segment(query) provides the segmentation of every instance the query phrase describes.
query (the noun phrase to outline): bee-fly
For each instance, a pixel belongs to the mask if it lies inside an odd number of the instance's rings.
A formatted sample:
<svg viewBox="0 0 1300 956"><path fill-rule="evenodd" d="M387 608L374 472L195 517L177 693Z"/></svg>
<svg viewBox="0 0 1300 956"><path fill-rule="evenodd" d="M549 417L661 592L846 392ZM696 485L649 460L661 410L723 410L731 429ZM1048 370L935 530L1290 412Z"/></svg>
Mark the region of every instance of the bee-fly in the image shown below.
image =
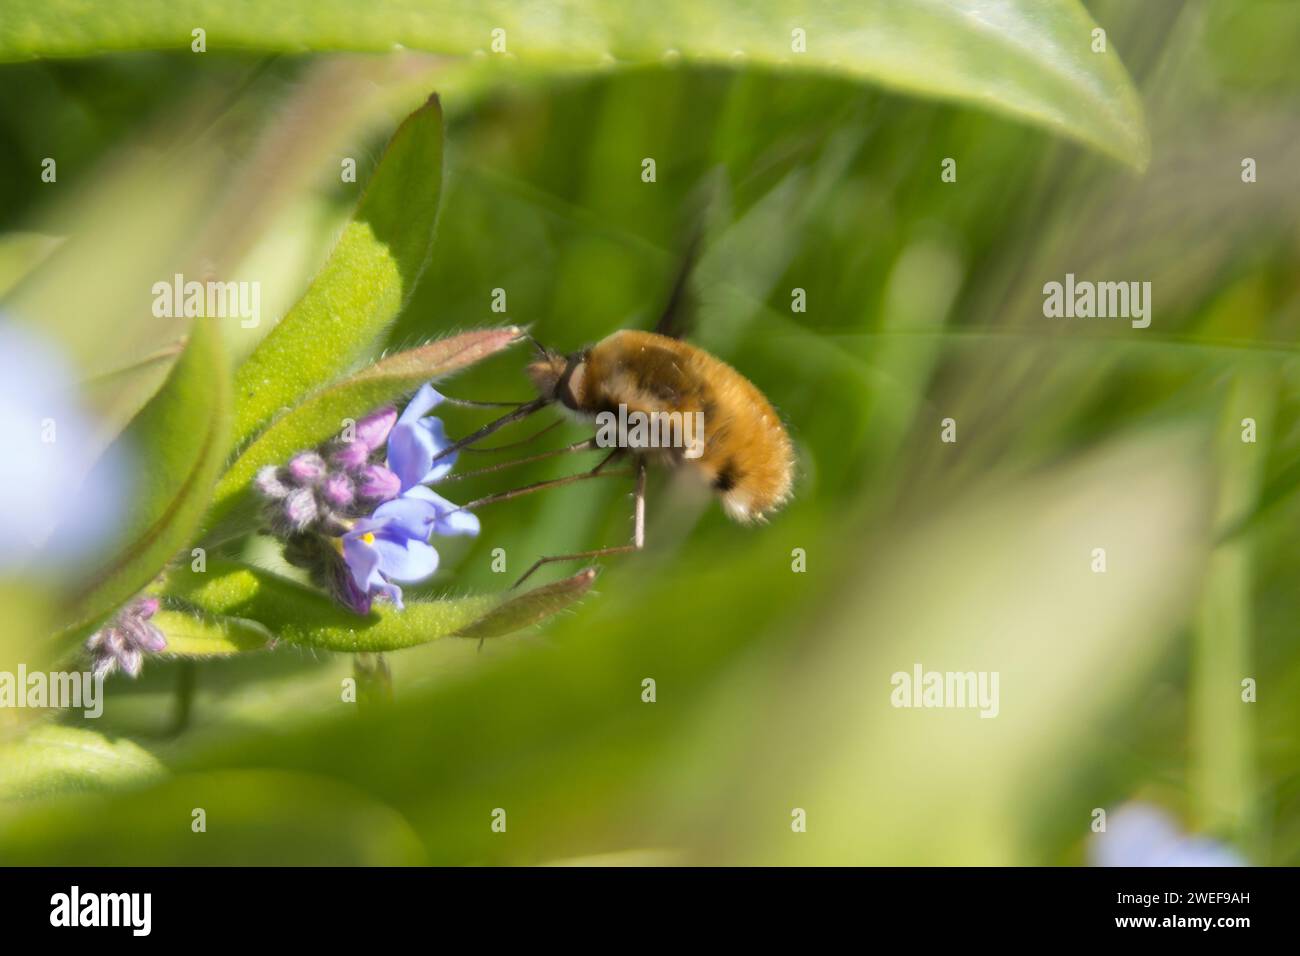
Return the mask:
<svg viewBox="0 0 1300 956"><path fill-rule="evenodd" d="M472 446L494 431L556 403L581 419L595 421L605 416L702 416L702 447L633 448L622 442L589 471L490 495L464 505L466 509L603 475L607 463L626 454L633 460L630 475L635 477L633 538L630 544L541 558L515 583L516 587L543 565L558 561L587 559L639 550L644 546L646 470L650 462L697 473L717 494L728 516L743 523L759 522L789 499L795 467L792 446L781 420L762 392L739 372L706 351L681 340L682 312L693 253L688 252L656 331L621 330L584 349L568 354L555 353L534 341L539 356L526 368L539 396L452 445L441 454ZM561 454L601 448L595 437L559 449L453 476L466 477ZM554 428L558 421L526 441Z"/></svg>
<svg viewBox="0 0 1300 956"><path fill-rule="evenodd" d="M764 395L744 376L703 349L658 333L620 329L590 347L566 356L548 353L529 365L528 373L540 395L594 421L602 412L612 416L653 415L700 416L704 426L701 452L693 457L681 446L635 452L641 461L657 459L670 466L695 469L719 495L726 513L736 521L753 522L781 505L789 496L794 471L791 444L782 423Z"/></svg>

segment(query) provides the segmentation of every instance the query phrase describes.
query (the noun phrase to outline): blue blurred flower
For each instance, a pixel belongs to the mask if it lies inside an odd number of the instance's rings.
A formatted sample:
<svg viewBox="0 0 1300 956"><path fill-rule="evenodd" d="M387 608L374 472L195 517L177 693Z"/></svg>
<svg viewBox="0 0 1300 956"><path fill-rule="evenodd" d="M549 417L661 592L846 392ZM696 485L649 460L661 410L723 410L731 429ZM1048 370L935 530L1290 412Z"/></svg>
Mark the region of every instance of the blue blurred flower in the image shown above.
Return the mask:
<svg viewBox="0 0 1300 956"><path fill-rule="evenodd" d="M1229 847L1211 839L1184 833L1171 816L1162 809L1150 804L1131 802L1109 814L1106 831L1092 835L1089 847L1090 865L1102 867L1237 867L1246 865L1243 859Z"/></svg>
<svg viewBox="0 0 1300 956"><path fill-rule="evenodd" d="M95 553L119 526L125 488L125 469L117 449L102 454L93 423L76 400L76 377L58 353L34 333L0 313L0 523L6 530L0 538L0 573L54 570Z"/></svg>

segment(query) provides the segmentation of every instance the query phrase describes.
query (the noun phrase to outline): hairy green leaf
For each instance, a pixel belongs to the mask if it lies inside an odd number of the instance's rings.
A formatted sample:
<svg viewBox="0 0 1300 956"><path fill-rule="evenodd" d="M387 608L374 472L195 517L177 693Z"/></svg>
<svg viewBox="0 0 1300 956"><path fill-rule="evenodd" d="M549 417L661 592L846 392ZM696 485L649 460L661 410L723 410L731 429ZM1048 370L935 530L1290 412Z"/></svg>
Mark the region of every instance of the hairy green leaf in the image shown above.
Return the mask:
<svg viewBox="0 0 1300 956"><path fill-rule="evenodd" d="M144 589L178 550L189 544L209 503L213 485L223 458L228 427L229 383L217 332L206 322L195 323L188 345L160 391L131 423L120 440L137 461L135 488L128 500L121 546L96 575L72 596L66 621L74 635Z"/></svg>
<svg viewBox="0 0 1300 956"><path fill-rule="evenodd" d="M239 368L234 381L238 407L232 439L236 445L245 442L282 409L296 405L302 397L346 371L369 349L405 304L428 259L434 234L442 182L442 113L436 96L402 122L389 144L354 215L322 269L303 296Z"/></svg>
<svg viewBox="0 0 1300 956"><path fill-rule="evenodd" d="M973 103L1028 120L1081 141L1141 168L1150 151L1140 102L1109 37L1102 46L1094 37L1095 24L1079 0L1002 0L996 4L971 0L831 0L808 10L790 7L784 0L716 0L704 7L679 0L662 5L604 4L591 0L558 0L472 5L440 0L372 0L361 17L347 0L307 0L269 5L244 0L126 0L108 7L86 9L79 0L14 0L0 26L0 59L84 55L120 49L190 49L194 27L203 25L208 49L389 51L396 42L412 50L465 55L499 43L524 66L593 67L609 60L643 64L677 56L688 62L772 65L835 72L918 94Z"/></svg>
<svg viewBox="0 0 1300 956"><path fill-rule="evenodd" d="M405 611L381 604L369 616L361 617L339 607L320 592L262 569L227 561L213 560L205 573L178 568L166 582L165 593L208 613L257 621L286 642L333 651L352 652L394 651L448 636L486 637L503 634L537 622L577 601L589 588L594 576L589 570L557 585L549 585L507 600L491 594L433 601L407 601Z"/></svg>
<svg viewBox="0 0 1300 956"><path fill-rule="evenodd" d="M184 657L215 657L267 649L274 636L260 623L242 618L221 615L195 614L172 610L162 610L155 615L153 622L163 633L167 642L165 654Z"/></svg>
<svg viewBox="0 0 1300 956"><path fill-rule="evenodd" d="M219 540L248 528L255 519L256 502L250 484L260 467L285 462L294 454L339 434L347 418L354 420L427 382L449 375L510 345L520 334L516 327L467 332L387 357L364 371L312 395L302 404L273 423L238 456L217 485L212 513L207 523L210 540Z"/></svg>
<svg viewBox="0 0 1300 956"><path fill-rule="evenodd" d="M542 586L505 601L475 622L457 632L457 636L472 638L486 638L511 633L540 622L573 604L589 590L596 577L596 569L588 568L571 577Z"/></svg>

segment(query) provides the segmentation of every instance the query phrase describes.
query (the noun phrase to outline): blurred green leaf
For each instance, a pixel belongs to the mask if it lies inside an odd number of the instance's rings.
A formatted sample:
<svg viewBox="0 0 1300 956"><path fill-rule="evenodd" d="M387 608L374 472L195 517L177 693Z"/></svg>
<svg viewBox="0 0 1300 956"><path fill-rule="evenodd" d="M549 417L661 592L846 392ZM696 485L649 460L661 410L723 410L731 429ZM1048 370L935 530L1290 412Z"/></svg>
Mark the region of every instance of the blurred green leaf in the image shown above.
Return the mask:
<svg viewBox="0 0 1300 956"><path fill-rule="evenodd" d="M0 236L0 298L4 297L20 280L43 262L60 244L59 238L39 233L9 233Z"/></svg>
<svg viewBox="0 0 1300 956"><path fill-rule="evenodd" d="M274 636L258 622L236 617L205 614L201 615L171 610L160 610L153 619L153 623L164 633L167 643L165 654L184 657L214 657L267 649Z"/></svg>
<svg viewBox="0 0 1300 956"><path fill-rule="evenodd" d="M791 626L802 644L817 632L809 626L805 600L827 587L827 575L790 574L788 560L773 561L772 549L787 534L773 525L766 543L737 544L727 558L700 565L684 559L655 566L650 553L607 567L602 587L607 595L559 618L542 641L489 643L480 655L471 641L445 642L391 659L397 683L392 707L358 715L345 708L322 709L320 689L270 727L239 726L177 754L178 764L190 769L262 766L325 773L359 786L403 812L424 840L435 863L535 863L629 847L679 847L688 859L692 843L665 829L673 812L685 813L733 779L731 755L711 752L696 762L695 735L706 714L732 718L726 738L733 748L752 737L757 697L734 700L740 711L728 709L712 694L722 674ZM505 844L483 825L485 795L510 810L511 839ZM658 680L660 704L643 702L643 679L650 674ZM764 585L738 601L734 591L737 580ZM764 692L769 703L791 675L789 667ZM423 660L434 670L409 674ZM732 542L754 540L738 529ZM337 699L337 670L328 691ZM672 773L679 758L689 769Z"/></svg>
<svg viewBox="0 0 1300 956"><path fill-rule="evenodd" d="M120 144L117 159L76 178L76 187L52 191L37 220L41 233L62 237L6 295L5 311L59 345L86 385L82 399L97 423L93 452L113 442L163 385L191 333L192 319L178 315L164 320L153 314L154 283L177 272L197 271L199 255L193 244L206 219L208 203L228 170L217 150L198 141L184 141L167 150L145 134Z"/></svg>
<svg viewBox="0 0 1300 956"><path fill-rule="evenodd" d="M1255 543L1247 536L1220 541L1210 555L1193 632L1195 652L1191 688L1193 795L1198 827L1234 839L1259 855L1259 811L1255 787L1256 759L1252 730L1253 708L1243 706L1241 680L1252 674L1254 620L1251 608L1255 571ZM1273 406L1278 382L1270 369L1246 366L1239 372L1226 397L1216 435L1218 473L1216 528L1255 511L1273 423ZM1265 441L1243 443L1241 431L1244 418L1255 418Z"/></svg>
<svg viewBox="0 0 1300 956"><path fill-rule="evenodd" d="M386 660L382 654L359 653L352 656L353 668L353 677L356 682L356 703L363 713L372 708L392 703L393 695L391 671Z"/></svg>
<svg viewBox="0 0 1300 956"><path fill-rule="evenodd" d="M1204 460L1204 430L1197 425L1132 434L1016 481L936 503L934 514L900 534L885 528L863 554L888 554L888 561L867 561L821 636L802 649L797 677L780 655L769 661L766 682L744 687L748 695L762 697L779 687L781 703L752 737L749 778L735 782L704 815L717 814L744 793L751 818L733 838L742 861L839 863L996 865L1010 862L1018 830L1029 826L1021 807L1049 805L1050 788L1089 745L1096 714L1126 695L1139 697L1160 653L1187 622L1208 554L1213 505ZM917 667L927 672L983 674L997 683L992 708L899 706L897 674L910 680ZM808 810L808 833L794 841L771 820L789 816L792 805ZM1079 839L1088 832L1089 814L1104 796L1084 793L1071 808ZM808 745L839 732L844 739L832 752ZM1105 551L1106 572L1095 572L1096 547Z"/></svg>
<svg viewBox="0 0 1300 956"><path fill-rule="evenodd" d="M79 795L47 800L22 812L0 812L0 858L10 865L101 865L144 857L160 865L282 865L290 861L302 865L416 865L426 862L424 848L406 820L398 812L351 787L325 777L258 771L232 771L217 773L179 775L149 788L111 795ZM202 811L203 830L197 829L198 811Z"/></svg>
<svg viewBox="0 0 1300 956"><path fill-rule="evenodd" d="M264 570L216 559L204 573L179 568L166 582L166 593L208 613L234 616L260 622L280 638L291 643L342 652L381 652L413 647L445 636L491 636L530 625L572 604L588 590L595 575L585 571L566 582L536 589L504 602L492 594L433 601L407 601L405 611L381 604L367 617L361 617L339 607L320 592ZM464 633L480 621L483 630Z"/></svg>
<svg viewBox="0 0 1300 956"><path fill-rule="evenodd" d="M164 768L150 753L131 741L124 739L109 740L90 730L47 724L36 727L22 739L0 746L0 800L35 798L72 790L106 789L151 781L164 775Z"/></svg>
<svg viewBox="0 0 1300 956"><path fill-rule="evenodd" d="M1253 505L1245 514L1234 519L1221 536L1221 542L1226 542L1260 526L1262 519L1268 516L1276 506L1286 503L1300 490L1300 457L1282 468L1278 474L1262 488Z"/></svg>
<svg viewBox="0 0 1300 956"><path fill-rule="evenodd" d="M210 540L223 540L231 534L247 530L256 522L256 502L250 483L264 465L285 463L292 455L340 433L345 419L356 419L431 380L438 379L470 365L510 345L519 335L515 327L463 333L388 357L349 378L312 395L292 411L275 421L241 453L217 484L213 510L207 522Z"/></svg>
<svg viewBox="0 0 1300 956"><path fill-rule="evenodd" d="M228 430L229 383L218 336L209 322L195 322L188 345L160 391L131 423L120 440L142 465L136 469L136 486L129 500L121 547L72 598L67 619L73 637L145 588L173 556L190 542L209 503L211 490L223 458Z"/></svg>
<svg viewBox="0 0 1300 956"><path fill-rule="evenodd" d="M237 412L232 440L236 446L246 441L282 409L293 407L302 397L336 378L364 355L405 304L429 257L442 185L442 112L435 96L403 122L393 136L356 211L324 266L304 295L239 368L235 380Z"/></svg>
<svg viewBox="0 0 1300 956"><path fill-rule="evenodd" d="M541 6L523 2L473 6L441 0L374 0L361 17L347 0L266 4L204 0L128 0L100 10L88 10L77 0L23 0L11 2L0 31L0 59L87 55L112 50L151 48L188 49L196 26L205 29L208 49L327 50L390 51L396 42L407 48L455 55L487 50L494 41L494 30L504 30L505 50L525 65L597 66L608 58L631 63L657 62L671 50L688 62L729 63L742 56L749 63L839 72L909 92L969 102L1022 118L1089 144L1139 168L1145 166L1149 150L1140 101L1109 40L1103 53L1092 52L1094 22L1078 0L1005 0L994 5L967 0L925 0L855 3L844 0L819 4L815 11L794 12L781 0L718 0L704 9L681 1L664 6L604 5L592 0L553 0ZM803 31L803 47L796 45L795 30Z"/></svg>

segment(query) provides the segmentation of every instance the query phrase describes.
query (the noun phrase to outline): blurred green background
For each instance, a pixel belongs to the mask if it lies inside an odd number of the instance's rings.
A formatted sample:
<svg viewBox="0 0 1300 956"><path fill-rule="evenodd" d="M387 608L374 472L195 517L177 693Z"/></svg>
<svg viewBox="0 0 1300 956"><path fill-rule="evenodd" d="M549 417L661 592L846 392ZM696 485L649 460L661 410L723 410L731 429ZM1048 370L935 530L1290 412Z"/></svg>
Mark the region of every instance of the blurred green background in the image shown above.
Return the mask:
<svg viewBox="0 0 1300 956"><path fill-rule="evenodd" d="M140 52L0 65L0 294L45 259L49 236L145 229L157 209L124 201L104 184L146 156L164 188L211 212L224 262L263 282L263 316L281 315L324 259L357 194L338 179L339 157L356 157L362 183L398 119L437 89L448 119L444 194L432 260L385 345L398 350L453 331L512 321L566 351L623 327L651 327L678 266L684 225L705 214L695 340L753 379L783 415L799 452L796 498L767 525L744 529L670 475L651 480L647 552L610 561L584 603L534 631L477 645L452 639L389 655L394 703L360 709L338 699L351 659L293 649L194 663L150 659L140 680L112 679L104 718L46 723L0 748L0 797L0 863L543 863L547 862L1083 864L1094 810L1147 799L1262 866L1300 863L1300 589L1296 585L1300 515L1300 237L1299 12L1290 2L1222 3L1087 3L1139 89L1152 144L1145 173L1013 118L830 76L740 64L664 64L555 74L403 52L382 55ZM628 487L602 480L485 509L480 537L447 541L430 594L501 591L537 556L622 542L631 530ZM1041 286L1065 276L1153 283L1153 324L1043 318ZM1000 715L890 707L891 674L925 669L1000 673ZM525 349L515 347L445 384L449 395L491 400L526 399ZM176 685L194 680L190 725L171 734ZM510 484L499 476L446 486L458 501ZM519 482L568 473L572 460L519 470ZM60 156L57 192L34 173L46 155ZM444 416L455 435L486 419L458 408ZM555 445L585 437L574 423L548 436ZM207 810L207 833L190 832L192 808ZM1242 183L1242 158L1257 160L1258 182ZM656 158L656 183L640 181L642 158ZM1239 440L1245 417L1258 421L1257 443ZM939 181L944 158L957 159L956 183ZM494 548L506 549L508 574L492 572ZM1258 702L1241 702L1244 678L1257 681ZM793 809L807 811L807 833L791 832ZM791 312L792 289L806 290L807 312ZM494 288L507 290L506 314L491 311ZM956 420L957 442L939 441L945 418ZM491 831L493 809L506 809L507 832ZM1096 547L1107 549L1107 573L1091 570ZM198 144L205 164L177 164Z"/></svg>

